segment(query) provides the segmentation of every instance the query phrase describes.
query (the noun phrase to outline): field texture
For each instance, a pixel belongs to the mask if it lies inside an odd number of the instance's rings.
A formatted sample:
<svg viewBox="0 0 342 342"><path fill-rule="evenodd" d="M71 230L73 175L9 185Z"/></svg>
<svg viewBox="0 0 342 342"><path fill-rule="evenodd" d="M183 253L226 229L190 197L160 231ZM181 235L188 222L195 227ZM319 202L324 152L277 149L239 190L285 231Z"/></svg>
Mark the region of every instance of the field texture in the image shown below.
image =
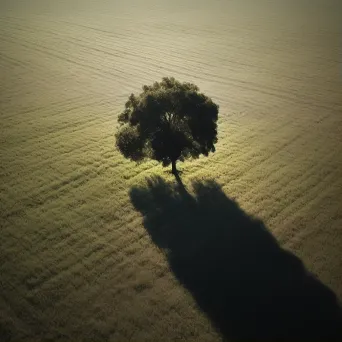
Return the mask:
<svg viewBox="0 0 342 342"><path fill-rule="evenodd" d="M0 1L0 178L0 340L63 340L160 341L165 340L220 341L211 305L201 299L220 291L220 283L238 297L244 293L253 304L261 285L275 284L287 268L287 279L298 279L300 271L293 274L287 260L301 261L320 281L342 299L342 131L341 2L332 0L262 1L179 1L90 1L18 1ZM219 138L216 152L208 157L179 164L182 180L188 192L175 186L176 182L167 170L153 162L137 165L126 160L115 149L116 118L130 93L139 91L142 85L160 80L164 75L197 84L203 92L220 105ZM237 326L252 327L245 299L231 304L236 315L226 312L226 318L232 317L232 334ZM242 222L246 233L238 238L241 231L228 239L223 230L233 223ZM219 245L225 252L224 267L212 256ZM268 236L258 235L261 226L251 219L252 214L262 220ZM189 278L189 271L197 267L206 271ZM273 258L276 250L287 256L282 259ZM196 291L199 283L211 283L201 291ZM254 317L260 317L260 306L254 306ZM216 265L225 278L215 278ZM254 274L250 272L252 260L256 263Z"/></svg>

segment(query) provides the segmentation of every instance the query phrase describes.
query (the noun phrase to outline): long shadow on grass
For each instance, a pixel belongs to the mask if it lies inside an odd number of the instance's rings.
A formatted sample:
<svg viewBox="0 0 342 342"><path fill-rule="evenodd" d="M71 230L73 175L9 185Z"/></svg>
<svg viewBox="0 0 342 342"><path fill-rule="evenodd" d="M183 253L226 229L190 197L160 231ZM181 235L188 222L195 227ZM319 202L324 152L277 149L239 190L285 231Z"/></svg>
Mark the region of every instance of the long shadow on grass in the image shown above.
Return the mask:
<svg viewBox="0 0 342 342"><path fill-rule="evenodd" d="M225 338L236 341L342 341L339 329L341 322L340 310L333 292L307 272L300 259L280 247L275 239L260 220L251 217L240 208L237 203L227 197L218 184L212 181L193 183L194 194L190 195L178 178L178 184L169 184L160 178L156 177L148 180L147 187L132 188L130 194L133 205L144 215L144 225L154 243L165 251L171 269L181 284L190 291L199 306L209 317Z"/></svg>

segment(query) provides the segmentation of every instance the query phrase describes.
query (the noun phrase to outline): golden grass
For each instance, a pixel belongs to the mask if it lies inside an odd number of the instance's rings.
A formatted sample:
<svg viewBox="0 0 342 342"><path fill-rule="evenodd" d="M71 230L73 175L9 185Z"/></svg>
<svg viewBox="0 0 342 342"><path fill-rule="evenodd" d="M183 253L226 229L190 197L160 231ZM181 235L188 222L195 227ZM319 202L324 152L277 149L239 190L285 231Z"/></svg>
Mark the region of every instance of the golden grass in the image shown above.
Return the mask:
<svg viewBox="0 0 342 342"><path fill-rule="evenodd" d="M224 4L195 6L191 1L157 6L150 1L141 6L99 4L73 9L70 2L57 9L46 5L24 8L18 3L0 5L1 50L0 55L1 162L0 315L1 334L15 340L70 339L162 341L180 339L191 341L220 339L207 318L200 312L191 296L175 280L162 253L151 241L142 224L141 214L134 209L129 197L131 187L145 184L146 176L159 175L168 181L174 181L169 172L153 162L136 165L123 159L114 148L116 118L128 95L147 83L169 76L193 82L220 104L219 139L216 153L204 158L179 164L185 185L196 179L213 179L221 184L227 196L235 198L244 210L261 218L284 248L291 250L341 298L342 294L342 190L342 126L341 79L337 9L324 0L316 2L309 14L300 7L288 9L262 4L242 7L237 0Z"/></svg>

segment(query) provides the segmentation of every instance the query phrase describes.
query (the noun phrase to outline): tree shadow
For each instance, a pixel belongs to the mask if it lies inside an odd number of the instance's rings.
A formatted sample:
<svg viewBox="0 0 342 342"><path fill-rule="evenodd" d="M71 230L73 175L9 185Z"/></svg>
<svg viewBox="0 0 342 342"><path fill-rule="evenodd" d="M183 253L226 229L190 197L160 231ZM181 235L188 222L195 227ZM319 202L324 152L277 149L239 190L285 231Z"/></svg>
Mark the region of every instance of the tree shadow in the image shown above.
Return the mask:
<svg viewBox="0 0 342 342"><path fill-rule="evenodd" d="M207 315L225 338L234 341L341 341L341 311L334 293L306 270L299 258L281 248L271 233L267 230L262 221L249 216L232 200L227 197L218 184L213 181L193 182L193 194L189 194L179 178L177 184L167 184L160 176L148 179L146 187L133 187L130 192L131 200L136 209L144 215L144 225L154 243L164 251L172 271L181 284L192 294L198 305Z"/></svg>

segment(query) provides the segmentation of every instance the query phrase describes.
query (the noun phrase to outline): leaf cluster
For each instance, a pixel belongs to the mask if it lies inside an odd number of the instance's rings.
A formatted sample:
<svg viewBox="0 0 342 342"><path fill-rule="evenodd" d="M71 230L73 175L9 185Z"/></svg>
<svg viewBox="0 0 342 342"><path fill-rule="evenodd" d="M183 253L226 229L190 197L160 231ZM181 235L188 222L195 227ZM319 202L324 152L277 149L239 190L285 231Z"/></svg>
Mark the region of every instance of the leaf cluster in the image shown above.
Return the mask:
<svg viewBox="0 0 342 342"><path fill-rule="evenodd" d="M125 108L118 118L120 126L116 134L116 144L118 148L125 157L138 162L150 158L162 162L164 166L169 165L172 161L181 160L188 157L197 157L202 154L207 156L211 152L216 151L214 146L217 141L217 132L218 106L210 98L199 92L199 88L195 85L187 82L182 83L174 79L164 77L161 82L156 82L150 86L144 85L139 95L131 94L125 105Z"/></svg>

